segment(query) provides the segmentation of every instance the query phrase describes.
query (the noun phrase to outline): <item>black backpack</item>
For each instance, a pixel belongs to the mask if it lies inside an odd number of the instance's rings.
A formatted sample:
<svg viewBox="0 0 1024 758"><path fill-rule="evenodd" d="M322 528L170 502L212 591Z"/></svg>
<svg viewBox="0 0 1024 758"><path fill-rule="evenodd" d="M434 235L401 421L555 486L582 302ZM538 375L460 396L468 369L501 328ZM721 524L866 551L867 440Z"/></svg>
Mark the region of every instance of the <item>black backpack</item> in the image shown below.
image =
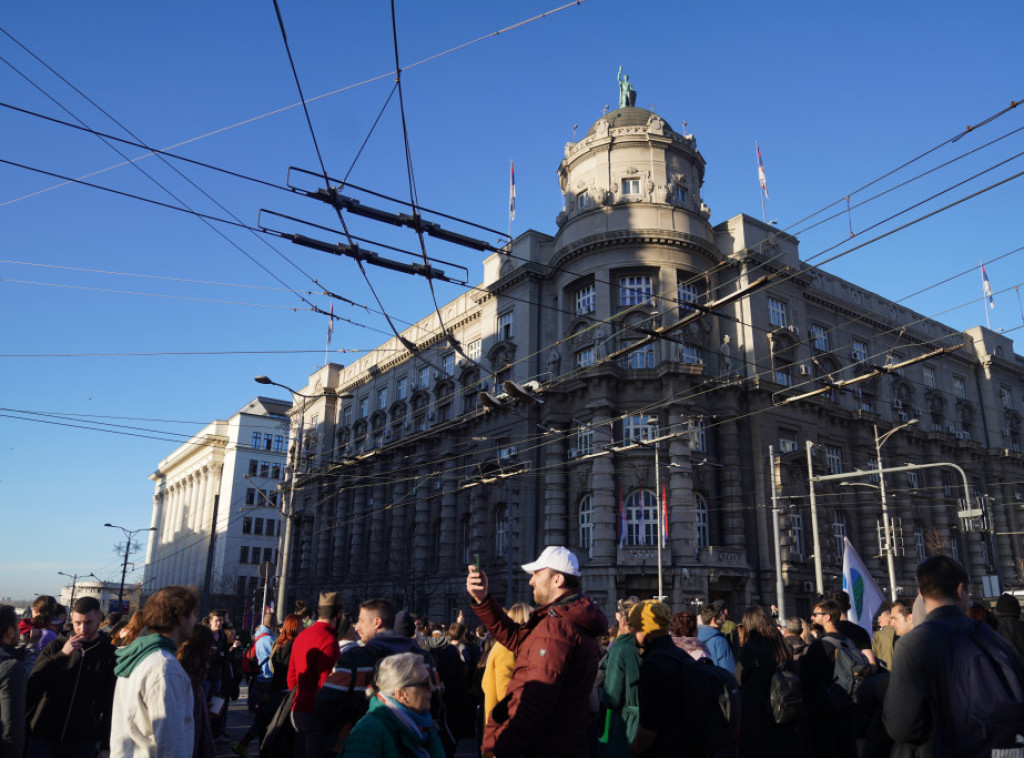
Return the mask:
<svg viewBox="0 0 1024 758"><path fill-rule="evenodd" d="M826 636L821 641L832 649L833 668L832 683L826 692L827 706L834 711L854 710L857 700L857 691L864 680L871 672L871 665L866 657L847 637Z"/></svg>
<svg viewBox="0 0 1024 758"><path fill-rule="evenodd" d="M979 620L972 620L953 633L938 624L924 624L950 637L952 657L950 663L948 694L953 722L950 731L955 739L955 754L964 758L995 755L1000 749L1024 751L1024 683L1019 678L1009 654L997 641L993 632Z"/></svg>
<svg viewBox="0 0 1024 758"><path fill-rule="evenodd" d="M684 691L679 699L682 720L686 725L685 732L693 738L688 746L696 753L715 753L734 750L738 743L740 720L740 687L734 675L705 658L695 662L689 655L673 645L654 651L647 659L660 658L674 660L680 667L680 683Z"/></svg>
<svg viewBox="0 0 1024 758"><path fill-rule="evenodd" d="M779 663L771 678L769 694L772 714L775 724L782 725L791 724L798 720L803 710L803 688L799 677L792 664L788 662Z"/></svg>

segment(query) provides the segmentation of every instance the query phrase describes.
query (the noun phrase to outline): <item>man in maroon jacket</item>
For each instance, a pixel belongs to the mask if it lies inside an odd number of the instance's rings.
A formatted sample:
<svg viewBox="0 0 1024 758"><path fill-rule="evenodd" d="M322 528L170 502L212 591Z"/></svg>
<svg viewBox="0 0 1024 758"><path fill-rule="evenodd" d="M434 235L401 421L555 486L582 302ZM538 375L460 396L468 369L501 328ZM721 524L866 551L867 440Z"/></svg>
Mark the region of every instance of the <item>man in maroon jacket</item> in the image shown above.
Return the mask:
<svg viewBox="0 0 1024 758"><path fill-rule="evenodd" d="M342 603L340 592L321 593L318 605L318 621L300 633L292 644L287 677L287 686L296 690L291 716L292 724L296 732L294 756L298 758L322 758L326 748L327 736L319 719L315 713L316 694L333 669L335 663L339 656L339 649L336 630Z"/></svg>
<svg viewBox="0 0 1024 758"><path fill-rule="evenodd" d="M489 595L487 576L475 566L468 567L467 590L472 598L475 612L495 639L516 654L516 665L505 696L493 710L487 722L482 743L484 754L501 758L524 755L530 758L582 758L589 755L588 727L589 715L588 699L596 677L599 655L598 637L607 630L608 620L590 598L580 595L580 573L577 558L564 547L548 546L536 561L521 566L530 575L536 609L522 626L513 622Z"/></svg>

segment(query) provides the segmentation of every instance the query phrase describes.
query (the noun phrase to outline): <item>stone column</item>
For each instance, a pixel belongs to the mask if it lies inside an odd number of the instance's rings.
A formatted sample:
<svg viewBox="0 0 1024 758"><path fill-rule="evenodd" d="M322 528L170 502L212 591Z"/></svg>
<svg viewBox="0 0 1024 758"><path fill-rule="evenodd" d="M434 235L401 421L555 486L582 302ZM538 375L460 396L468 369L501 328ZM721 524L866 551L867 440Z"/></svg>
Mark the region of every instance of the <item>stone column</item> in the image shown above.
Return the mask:
<svg viewBox="0 0 1024 758"><path fill-rule="evenodd" d="M541 494L544 517L544 545L561 545L568 546L570 530L568 520L569 516L566 465L567 444L565 438L560 435L555 439L546 442L544 453L544 464L545 468L544 487Z"/></svg>
<svg viewBox="0 0 1024 758"><path fill-rule="evenodd" d="M721 507L723 511L723 541L726 546L735 547L745 547L749 538L756 540L757 536L746 534L741 478L737 475L721 477ZM737 409L731 406L724 410L727 420L719 423L717 427L717 438L720 459L724 461L741 461L740 446L737 421L732 420Z"/></svg>
<svg viewBox="0 0 1024 758"><path fill-rule="evenodd" d="M365 575L366 547L366 518L366 502L369 496L367 488L364 482L357 482L354 487L353 502L352 527L350 531L352 538L350 543L352 547L350 552L349 571L356 576L361 576Z"/></svg>
<svg viewBox="0 0 1024 758"><path fill-rule="evenodd" d="M691 566L695 564L697 555L695 505L690 454L690 441L687 431L689 416L685 409L672 406L669 410L670 426L681 431L669 443L668 509L669 513L669 540L672 550L674 564L678 567Z"/></svg>
<svg viewBox="0 0 1024 758"><path fill-rule="evenodd" d="M440 561L441 573L450 572L455 564L456 532L457 525L456 512L455 478L449 474L443 474L442 479L441 512L441 544L437 547L440 551Z"/></svg>
<svg viewBox="0 0 1024 758"><path fill-rule="evenodd" d="M415 528L413 540L413 549L414 557L412 568L414 592L419 595L415 599L421 611L426 610L427 599L424 592L424 585L431 572L431 555L436 546L431 545L432 530L431 507L431 499L435 494L428 480L418 489L415 504ZM421 481L426 479L427 473L426 468L421 468Z"/></svg>

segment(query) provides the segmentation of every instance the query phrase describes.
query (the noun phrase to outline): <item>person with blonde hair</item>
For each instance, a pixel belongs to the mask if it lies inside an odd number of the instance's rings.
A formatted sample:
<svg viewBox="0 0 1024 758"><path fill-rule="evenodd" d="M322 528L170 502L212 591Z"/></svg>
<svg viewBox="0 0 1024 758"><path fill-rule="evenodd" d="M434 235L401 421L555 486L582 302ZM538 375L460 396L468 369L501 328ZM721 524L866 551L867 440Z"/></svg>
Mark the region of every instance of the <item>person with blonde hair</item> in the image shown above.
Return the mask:
<svg viewBox="0 0 1024 758"><path fill-rule="evenodd" d="M368 711L356 724L343 744L341 756L393 758L444 758L445 754L430 709L432 688L430 675L422 655L411 651L383 657L378 663L373 685L368 692L370 702Z"/></svg>
<svg viewBox="0 0 1024 758"><path fill-rule="evenodd" d="M496 641L488 652L481 684L484 697L484 707L482 722L486 724L487 719L496 704L505 696L508 684L512 676L515 660L515 654L502 644ZM518 624L525 624L534 607L520 601L507 610L507 615Z"/></svg>

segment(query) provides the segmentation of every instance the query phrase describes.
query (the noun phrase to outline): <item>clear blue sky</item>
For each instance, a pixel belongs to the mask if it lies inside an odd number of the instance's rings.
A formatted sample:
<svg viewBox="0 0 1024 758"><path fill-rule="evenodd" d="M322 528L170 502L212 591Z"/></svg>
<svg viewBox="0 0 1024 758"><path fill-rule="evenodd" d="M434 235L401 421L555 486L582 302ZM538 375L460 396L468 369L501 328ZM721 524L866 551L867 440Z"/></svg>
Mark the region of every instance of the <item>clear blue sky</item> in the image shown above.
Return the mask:
<svg viewBox="0 0 1024 758"><path fill-rule="evenodd" d="M622 64L639 91L638 105L656 110L678 131L685 120L708 164L703 194L715 224L741 212L761 217L753 143L760 140L769 187L768 218L796 232L804 218L1024 97L1018 38L1024 12L1018 4L890 3L697 3L587 1L418 66L402 74L418 200L422 204L502 230L507 224L508 160L515 159L519 208L512 232L533 228L553 234L561 201L555 171L576 124L580 135L617 99L616 69ZM297 387L323 360L326 320L195 217L31 173L0 164L0 440L0 597L58 592L60 571L117 578L116 533L101 526L108 521L134 528L150 524L152 489L148 476L162 458L210 419L227 417L259 392L257 373ZM162 5L116 2L15 4L0 13L0 26L149 144L163 148L194 139L176 152L270 182L284 183L288 166L318 167L299 101L270 1ZM974 266L969 274L915 296L905 305L961 329L984 322L978 266L1024 245L1019 218L1024 180L1016 180L826 266L830 271L898 300ZM336 92L309 104L328 171L346 174L393 86L390 75L356 87L395 68L387 3L284 3L281 8L306 97ZM559 6L557 1L428 3L397 1L400 57L406 66ZM0 108L0 158L80 178L123 161L95 137ZM1024 136L1015 135L800 236L804 260L878 221L1024 150ZM0 54L37 86L0 61L0 101L67 120L50 95L97 130L121 133L110 121L2 34ZM327 207L278 190L178 164L197 185L249 225L263 207L333 226ZM351 181L388 194L409 196L396 98L350 173ZM352 263L270 239L274 248L325 287L370 307L373 298ZM1023 106L852 199L858 201L1021 127ZM431 306L425 281L371 269L371 280L398 324L425 316ZM1024 279L1019 253L987 265L996 296L992 327L1010 330L1022 324L1014 287ZM367 349L383 342L388 332L382 316L338 303L336 313L364 325L336 324L334 348ZM318 290L308 277L248 232L218 226L227 237L297 291ZM882 232L1024 169L1014 160L878 228ZM94 174L90 181L177 205L176 201L131 166ZM137 164L196 209L222 217L224 212L153 157ZM413 251L413 236L353 219L352 232ZM472 283L481 279L479 254L431 242L429 253L468 266ZM57 424L126 423L153 440ZM266 351L262 354L140 356L127 353ZM41 424L6 408L60 414ZM442 302L463 290L441 284ZM119 356L18 357L74 353ZM279 229L311 232L280 220ZM326 310L327 297L309 296Z"/></svg>

